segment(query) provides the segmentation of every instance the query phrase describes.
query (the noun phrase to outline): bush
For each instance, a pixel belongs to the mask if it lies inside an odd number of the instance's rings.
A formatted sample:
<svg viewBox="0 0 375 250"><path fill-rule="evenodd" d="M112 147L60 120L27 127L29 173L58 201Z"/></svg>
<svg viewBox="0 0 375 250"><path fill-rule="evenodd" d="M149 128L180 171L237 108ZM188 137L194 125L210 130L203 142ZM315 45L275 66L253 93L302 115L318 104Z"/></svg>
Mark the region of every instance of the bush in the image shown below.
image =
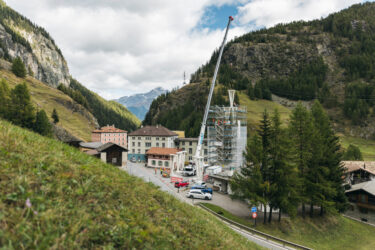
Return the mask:
<svg viewBox="0 0 375 250"><path fill-rule="evenodd" d="M27 73L25 66L23 62L20 57L18 57L13 60L12 68L12 72L18 77L25 78Z"/></svg>

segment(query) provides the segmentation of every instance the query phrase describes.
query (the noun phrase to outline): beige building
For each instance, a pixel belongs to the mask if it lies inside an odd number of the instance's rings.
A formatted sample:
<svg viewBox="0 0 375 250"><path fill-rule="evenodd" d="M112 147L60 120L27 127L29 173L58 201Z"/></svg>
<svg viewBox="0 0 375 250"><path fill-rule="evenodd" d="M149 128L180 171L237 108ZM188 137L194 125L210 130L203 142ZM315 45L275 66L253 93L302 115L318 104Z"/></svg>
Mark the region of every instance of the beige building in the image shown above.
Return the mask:
<svg viewBox="0 0 375 250"><path fill-rule="evenodd" d="M192 161L196 151L198 142L198 138L179 138L175 141L176 147L176 148L186 151L185 162L187 162ZM201 156L205 157L204 158L204 162L207 163L208 161L208 151L207 142L205 139L204 141Z"/></svg>
<svg viewBox="0 0 375 250"><path fill-rule="evenodd" d="M147 151L147 160L148 158L147 165L148 167L161 168L168 168L172 171L170 172L172 173L176 171L182 171L184 167L185 151L179 150L181 149L171 148L161 148L153 147Z"/></svg>
<svg viewBox="0 0 375 250"><path fill-rule="evenodd" d="M146 152L153 147L162 148L175 148L175 141L178 137L177 134L164 127L160 125L155 126L146 126L139 129L128 134L128 148L129 150L128 155L128 159L132 161L134 160L146 162Z"/></svg>

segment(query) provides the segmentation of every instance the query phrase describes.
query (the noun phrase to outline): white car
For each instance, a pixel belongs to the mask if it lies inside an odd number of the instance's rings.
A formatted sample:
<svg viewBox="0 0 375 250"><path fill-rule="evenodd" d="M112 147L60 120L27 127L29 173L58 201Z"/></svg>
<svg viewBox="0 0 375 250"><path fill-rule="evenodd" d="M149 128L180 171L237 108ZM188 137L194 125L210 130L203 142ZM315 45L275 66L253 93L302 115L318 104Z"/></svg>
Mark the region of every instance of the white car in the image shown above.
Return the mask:
<svg viewBox="0 0 375 250"><path fill-rule="evenodd" d="M185 195L189 198L200 199L210 200L212 199L212 195L209 193L205 193L201 190L197 189L192 189Z"/></svg>
<svg viewBox="0 0 375 250"><path fill-rule="evenodd" d="M194 184L200 186L204 187L205 189L207 187L206 183L203 181L194 181Z"/></svg>

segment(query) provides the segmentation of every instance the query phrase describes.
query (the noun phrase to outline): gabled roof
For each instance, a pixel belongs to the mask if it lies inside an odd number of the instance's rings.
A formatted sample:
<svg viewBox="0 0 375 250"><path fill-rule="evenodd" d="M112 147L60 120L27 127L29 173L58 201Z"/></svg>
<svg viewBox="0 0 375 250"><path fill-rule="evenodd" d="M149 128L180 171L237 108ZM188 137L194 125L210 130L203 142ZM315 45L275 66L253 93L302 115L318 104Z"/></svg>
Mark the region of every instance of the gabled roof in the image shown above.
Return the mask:
<svg viewBox="0 0 375 250"><path fill-rule="evenodd" d="M346 191L346 193L349 193L354 191L363 190L370 194L375 196L375 180L373 180L371 181L365 182L357 184L352 186L351 189Z"/></svg>
<svg viewBox="0 0 375 250"><path fill-rule="evenodd" d="M345 172L348 173L356 171L360 169L369 173L373 175L375 175L375 161L342 161L342 162L344 165Z"/></svg>
<svg viewBox="0 0 375 250"><path fill-rule="evenodd" d="M125 148L121 146L120 146L117 144L110 142L107 143L101 146L96 149L99 152L104 152L108 149L112 147L118 147L120 150L128 152L127 151L129 150Z"/></svg>
<svg viewBox="0 0 375 250"><path fill-rule="evenodd" d="M153 147L149 149L146 154L149 155L149 154L156 155L173 155L178 153L176 152L180 152L184 151L179 149L173 148L163 148L157 147Z"/></svg>
<svg viewBox="0 0 375 250"><path fill-rule="evenodd" d="M112 126L106 125L108 126L101 127L101 129L94 130L91 132L96 133L127 133L127 131L116 128L115 127L113 124Z"/></svg>
<svg viewBox="0 0 375 250"><path fill-rule="evenodd" d="M80 145L80 147L86 148L97 149L99 147L103 145L103 143L99 142L82 142L78 144Z"/></svg>
<svg viewBox="0 0 375 250"><path fill-rule="evenodd" d="M165 137L177 136L177 134L164 127L160 125L156 125L158 126L146 126L139 129L130 133L129 132L129 136L167 136Z"/></svg>

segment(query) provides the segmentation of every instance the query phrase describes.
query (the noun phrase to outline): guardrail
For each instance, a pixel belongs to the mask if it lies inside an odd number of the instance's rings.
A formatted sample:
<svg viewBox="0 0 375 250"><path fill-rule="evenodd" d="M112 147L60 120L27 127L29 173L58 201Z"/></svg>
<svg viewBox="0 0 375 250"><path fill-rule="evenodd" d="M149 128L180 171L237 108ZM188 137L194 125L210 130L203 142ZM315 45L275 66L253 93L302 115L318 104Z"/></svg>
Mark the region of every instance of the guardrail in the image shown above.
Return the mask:
<svg viewBox="0 0 375 250"><path fill-rule="evenodd" d="M281 239L271 235L262 232L246 226L244 225L231 220L221 215L210 209L199 203L198 206L218 217L223 220L231 224L250 232L254 234L259 235L264 237L268 240L272 240L281 243L284 247L286 246L290 246L298 249L311 250L313 250L312 249L295 243Z"/></svg>

